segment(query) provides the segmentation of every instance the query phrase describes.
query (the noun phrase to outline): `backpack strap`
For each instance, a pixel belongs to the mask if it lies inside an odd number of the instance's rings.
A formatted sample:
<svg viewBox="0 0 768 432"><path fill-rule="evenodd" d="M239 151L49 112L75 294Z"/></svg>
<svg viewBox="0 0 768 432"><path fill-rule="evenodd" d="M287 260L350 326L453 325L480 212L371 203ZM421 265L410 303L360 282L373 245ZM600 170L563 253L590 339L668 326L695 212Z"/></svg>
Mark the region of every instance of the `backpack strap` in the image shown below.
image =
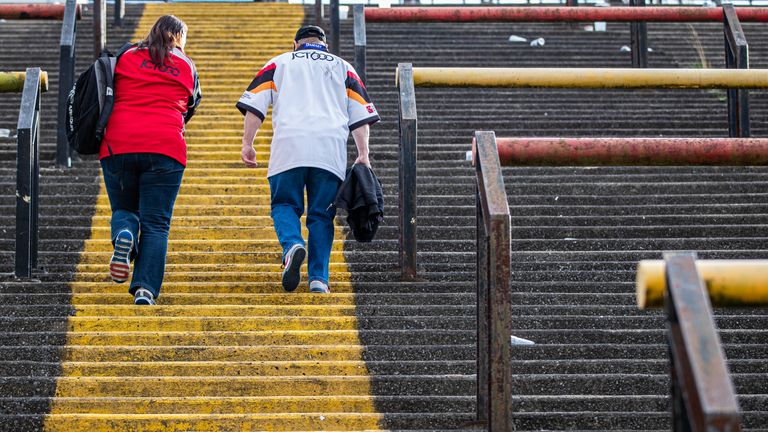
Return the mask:
<svg viewBox="0 0 768 432"><path fill-rule="evenodd" d="M114 73L117 62L124 53L131 48L138 44L126 43L119 49L114 57L108 53L102 53L98 60L99 66L101 67L105 80L105 85L104 105L99 117L95 132L97 140L100 142L103 138L106 127L114 105ZM112 149L108 146L109 153L112 155Z"/></svg>

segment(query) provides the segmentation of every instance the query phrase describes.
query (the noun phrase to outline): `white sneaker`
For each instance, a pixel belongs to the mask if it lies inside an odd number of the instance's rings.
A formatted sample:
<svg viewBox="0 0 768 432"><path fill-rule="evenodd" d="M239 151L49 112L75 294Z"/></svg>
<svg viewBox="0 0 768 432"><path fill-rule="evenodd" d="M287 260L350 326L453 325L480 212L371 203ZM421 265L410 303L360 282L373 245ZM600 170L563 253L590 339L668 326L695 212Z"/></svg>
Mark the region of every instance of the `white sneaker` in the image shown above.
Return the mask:
<svg viewBox="0 0 768 432"><path fill-rule="evenodd" d="M285 255L283 266L284 268L282 275L282 286L286 292L291 292L295 290L301 281L301 274L300 269L306 255L306 250L302 244L294 244Z"/></svg>

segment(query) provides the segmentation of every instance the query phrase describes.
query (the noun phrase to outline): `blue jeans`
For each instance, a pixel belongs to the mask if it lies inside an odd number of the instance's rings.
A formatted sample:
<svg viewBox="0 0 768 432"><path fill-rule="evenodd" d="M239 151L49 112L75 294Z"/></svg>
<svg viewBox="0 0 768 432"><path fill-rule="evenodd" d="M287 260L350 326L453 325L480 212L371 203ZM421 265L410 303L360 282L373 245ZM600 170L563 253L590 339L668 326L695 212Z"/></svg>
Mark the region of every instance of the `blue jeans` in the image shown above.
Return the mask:
<svg viewBox="0 0 768 432"><path fill-rule="evenodd" d="M271 196L271 214L278 239L283 250L283 257L293 244L305 244L302 236L300 218L304 212L304 191L306 187L308 208L306 222L309 233L308 244L308 277L310 282L316 280L328 284L330 255L334 236L334 220L336 209L333 203L341 181L337 176L328 171L319 168L299 167L269 177Z"/></svg>
<svg viewBox="0 0 768 432"><path fill-rule="evenodd" d="M134 250L131 256L135 258L132 280L128 291L132 294L140 287L149 290L157 299L163 281L170 223L174 204L181 184L184 166L174 159L160 154L144 153L129 153L110 156L101 160L104 179L112 210L111 227L111 236L113 243L117 234L126 228L134 235Z"/></svg>

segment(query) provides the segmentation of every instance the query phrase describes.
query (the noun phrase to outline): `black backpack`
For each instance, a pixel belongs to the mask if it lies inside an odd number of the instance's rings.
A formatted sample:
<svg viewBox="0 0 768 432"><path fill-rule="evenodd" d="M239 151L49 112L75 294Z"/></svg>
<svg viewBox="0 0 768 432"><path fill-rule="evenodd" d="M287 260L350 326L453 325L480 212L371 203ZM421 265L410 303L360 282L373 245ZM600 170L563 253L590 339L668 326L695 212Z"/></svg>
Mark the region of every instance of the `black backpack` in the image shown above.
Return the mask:
<svg viewBox="0 0 768 432"><path fill-rule="evenodd" d="M105 129L114 105L114 73L116 62L122 54L134 45L126 43L118 52L116 56L111 54L108 50L104 50L96 61L78 77L77 81L69 93L67 100L65 125L69 146L81 155L98 154Z"/></svg>

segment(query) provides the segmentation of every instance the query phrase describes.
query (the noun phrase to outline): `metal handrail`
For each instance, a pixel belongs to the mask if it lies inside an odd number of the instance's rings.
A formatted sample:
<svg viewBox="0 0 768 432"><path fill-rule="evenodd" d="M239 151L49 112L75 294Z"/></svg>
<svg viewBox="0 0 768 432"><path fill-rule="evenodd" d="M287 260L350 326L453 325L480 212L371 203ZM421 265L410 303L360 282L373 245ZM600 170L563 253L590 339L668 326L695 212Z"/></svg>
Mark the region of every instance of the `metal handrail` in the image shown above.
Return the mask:
<svg viewBox="0 0 768 432"><path fill-rule="evenodd" d="M71 167L71 151L68 144L65 125L66 119L66 103L69 93L73 86L74 82L76 54L77 12L78 6L76 0L66 0L64 18L62 25L60 41L60 53L58 95L57 136L56 164L61 167Z"/></svg>
<svg viewBox="0 0 768 432"><path fill-rule="evenodd" d="M663 255L666 262L665 279L668 288L665 292L664 300L667 317L668 343L671 365L670 372L671 382L673 431L741 431L741 420L734 386L731 379L721 342L718 334L706 285L697 268L696 255L692 253L672 253Z"/></svg>
<svg viewBox="0 0 768 432"><path fill-rule="evenodd" d="M477 183L476 205L477 221L476 241L477 255L477 420L488 424L488 431L512 431L511 338L511 219L494 132L475 132L476 152L474 161Z"/></svg>
<svg viewBox="0 0 768 432"><path fill-rule="evenodd" d="M47 86L41 86L41 76L45 73L39 68L28 68L26 72L17 127L17 169L16 192L16 232L15 273L16 277L32 278L32 270L37 268L38 255L39 173L39 137L41 93L47 90Z"/></svg>
<svg viewBox="0 0 768 432"><path fill-rule="evenodd" d="M725 60L726 69L749 69L749 54L747 41L734 6L726 3L723 7L724 18ZM748 89L732 89L727 91L728 103L728 113L729 137L750 137Z"/></svg>
<svg viewBox="0 0 768 432"><path fill-rule="evenodd" d="M399 102L399 208L399 259L402 280L415 280L417 273L417 255L416 251L417 223L416 205L417 195L416 173L417 151L417 115L412 68L410 64L399 64L397 80Z"/></svg>

